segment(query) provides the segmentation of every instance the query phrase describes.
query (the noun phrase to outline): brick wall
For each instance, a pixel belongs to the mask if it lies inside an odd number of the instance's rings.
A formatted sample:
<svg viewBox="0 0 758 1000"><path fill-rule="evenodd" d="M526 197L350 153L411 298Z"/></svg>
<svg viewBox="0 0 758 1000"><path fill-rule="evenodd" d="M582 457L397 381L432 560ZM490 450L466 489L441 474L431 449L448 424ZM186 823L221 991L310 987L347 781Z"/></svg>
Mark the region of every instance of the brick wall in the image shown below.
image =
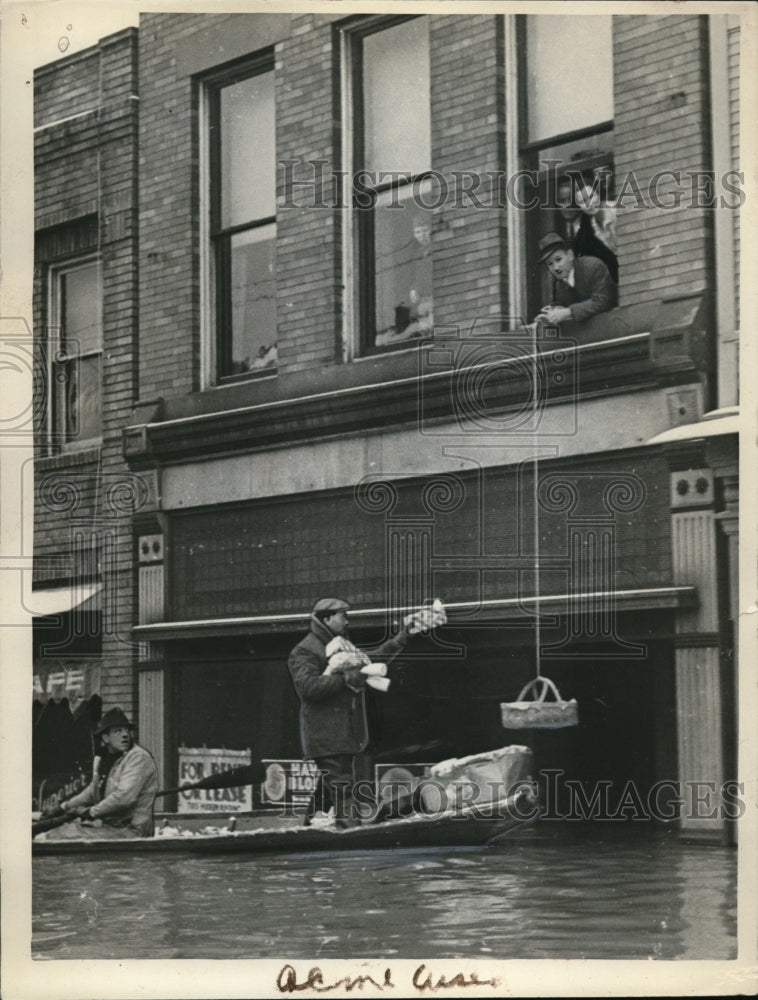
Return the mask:
<svg viewBox="0 0 758 1000"><path fill-rule="evenodd" d="M276 63L277 151L279 159L327 160L326 171L340 164L341 120L338 48L333 16L305 14L275 21L258 15L195 15L145 14L140 29L141 116L140 121L141 275L140 396L178 396L198 388L200 343L198 183L195 116L191 74L220 66L227 50L235 57L274 45ZM707 43L705 18L689 15L661 17L614 17L615 156L617 183L632 173L643 193L660 170L680 170L684 187L688 172L709 168ZM430 18L433 167L449 180L454 171L470 171L478 177L503 169L504 113L503 25L499 16L434 16ZM279 208L277 244L277 303L280 376L340 362L342 307L341 238L345 212L326 209ZM486 207L454 205L454 188L436 214L433 238L435 321L443 326L508 315L506 212L486 205L491 194L486 182L475 192ZM685 196L679 209L638 208L620 213L621 303L657 301L664 296L711 286L712 277L709 209L692 207ZM671 197L664 183L659 190L664 200ZM285 174L279 170L280 202Z"/></svg>
<svg viewBox="0 0 758 1000"><path fill-rule="evenodd" d="M209 49L223 49L219 42L233 29L236 39L249 30L249 55L255 54L257 42L271 44L274 37L256 17L149 14L142 17L140 32L141 113L140 120L140 224L141 300L140 394L145 399L191 391L198 383L199 334L198 265L199 226L192 86L188 69L202 67L202 58L185 55L193 38L205 38ZM453 170L483 172L502 168L502 42L500 20L495 17L430 18L433 167L447 176ZM339 361L341 354L342 288L341 239L345 213L337 208L280 208L277 223L277 296L279 373L285 374ZM285 32L281 24L276 45L277 158L327 161L326 172L341 165L339 50L332 15L293 15ZM475 318L503 313L505 215L501 210L476 208L467 203L465 208L441 209L435 230L435 317L439 322L468 324ZM278 170L280 204L284 199L284 170ZM310 168L296 167L297 178L311 178ZM483 189L478 195L485 201L492 193ZM309 192L303 187L297 191L305 200Z"/></svg>
<svg viewBox="0 0 758 1000"><path fill-rule="evenodd" d="M124 465L120 436L136 398L135 370L137 311L136 209L137 121L137 32L131 28L103 39L99 44L39 70L35 75L35 162L36 240L34 320L39 349L48 323L46 296L50 265L64 262L86 251L99 254L103 281L102 444L78 451L63 448L58 455L46 455L42 439L35 465L35 580L38 585L90 576L103 583L103 670L101 690L106 707L115 704L133 712L132 648L128 639L132 620L131 513L146 500L147 490Z"/></svg>
<svg viewBox="0 0 758 1000"><path fill-rule="evenodd" d="M277 226L277 306L279 367L282 372L309 369L341 358L340 320L342 283L340 246L343 211L327 208L295 207L279 210ZM292 18L291 36L276 47L276 121L278 158L302 161L327 160L326 172L339 167L338 121L339 107L338 45L331 24L309 14ZM294 203L307 205L308 189L296 189ZM278 170L278 197L284 200L284 170ZM295 167L295 177L310 177L310 169Z"/></svg>
<svg viewBox="0 0 758 1000"><path fill-rule="evenodd" d="M139 179L140 201L140 242L139 247L140 289L139 393L143 399L188 392L197 387L199 346L198 243L195 184L197 174L193 140L195 116L191 77L177 74L175 48L178 41L202 28L202 16L143 14L140 23L139 70L140 82Z"/></svg>
<svg viewBox="0 0 758 1000"><path fill-rule="evenodd" d="M38 128L88 111L94 114L99 106L99 72L100 68L99 51L97 47L92 47L41 67L35 74L34 127Z"/></svg>
<svg viewBox="0 0 758 1000"><path fill-rule="evenodd" d="M614 21L615 167L618 188L627 174L633 173L644 195L657 171L681 171L683 186L687 172L710 169L709 144L707 18L693 15L663 17L650 16L617 16ZM692 207L687 193L678 209L643 208L621 211L618 222L621 304L655 301L661 297L711 286L713 281L710 259L711 231L709 209ZM661 184L659 194L664 205L673 201L672 190L680 185L673 181Z"/></svg>
<svg viewBox="0 0 758 1000"><path fill-rule="evenodd" d="M497 16L431 16L430 21L432 128L432 164L450 183L454 171L470 171L479 176L503 169L503 61L504 57L501 18ZM497 202L497 194L484 184L476 194L484 208L472 205L471 200L460 195L460 207L456 207L454 182L448 190L449 203L437 211L434 230L434 315L437 325L455 324L467 329L475 319L486 320L507 312L505 297L506 212L498 207L486 207L489 201Z"/></svg>

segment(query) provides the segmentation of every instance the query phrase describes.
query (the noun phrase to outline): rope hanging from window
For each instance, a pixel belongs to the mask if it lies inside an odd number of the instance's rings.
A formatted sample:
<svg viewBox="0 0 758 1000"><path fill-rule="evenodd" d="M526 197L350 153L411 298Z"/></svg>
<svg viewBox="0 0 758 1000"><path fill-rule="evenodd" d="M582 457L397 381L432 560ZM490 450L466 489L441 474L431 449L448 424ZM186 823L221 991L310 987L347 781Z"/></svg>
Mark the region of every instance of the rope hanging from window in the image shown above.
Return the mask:
<svg viewBox="0 0 758 1000"><path fill-rule="evenodd" d="M539 472L539 462L538 449L535 444L532 464L533 472L534 570L535 637L535 677L524 686L515 702L501 702L502 727L510 729L550 729L578 725L577 705L575 700L564 702L554 682L542 674L541 661L540 561ZM533 323L532 328L532 389L534 396L534 416L533 439L536 433L539 397L538 384L539 373L538 358L538 323ZM554 700L546 700L549 692L554 696Z"/></svg>

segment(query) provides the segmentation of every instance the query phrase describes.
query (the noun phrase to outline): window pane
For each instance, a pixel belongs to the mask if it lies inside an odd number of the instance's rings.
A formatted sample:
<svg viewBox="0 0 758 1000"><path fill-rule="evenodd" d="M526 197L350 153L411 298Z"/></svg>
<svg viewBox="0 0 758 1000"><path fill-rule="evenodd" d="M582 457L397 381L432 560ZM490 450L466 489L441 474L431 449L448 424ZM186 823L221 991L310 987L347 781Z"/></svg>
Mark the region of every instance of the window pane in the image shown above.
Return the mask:
<svg viewBox="0 0 758 1000"><path fill-rule="evenodd" d="M431 141L428 19L421 17L367 36L363 41L363 88L365 143L363 167L369 170L396 170L418 174L431 168Z"/></svg>
<svg viewBox="0 0 758 1000"><path fill-rule="evenodd" d="M61 300L61 323L64 333L67 352L71 354L84 354L101 350L101 313L99 267L97 261L88 265L65 272L60 276Z"/></svg>
<svg viewBox="0 0 758 1000"><path fill-rule="evenodd" d="M65 440L85 440L99 437L101 433L101 356L95 356L82 359L70 359L66 365L67 404L65 408Z"/></svg>
<svg viewBox="0 0 758 1000"><path fill-rule="evenodd" d="M612 23L610 15L585 16L584 15L527 15L527 87L529 140L534 141L613 119Z"/></svg>
<svg viewBox="0 0 758 1000"><path fill-rule="evenodd" d="M220 93L221 145L221 225L223 229L275 215L275 136L274 71L254 76L223 88Z"/></svg>
<svg viewBox="0 0 758 1000"><path fill-rule="evenodd" d="M387 192L379 198L374 214L374 241L376 326L375 346L382 346L414 337L431 334L433 326L431 234L433 212L418 206L409 187L407 193ZM403 207L390 207L393 196Z"/></svg>
<svg viewBox="0 0 758 1000"><path fill-rule="evenodd" d="M232 317L231 366L227 374L235 374L275 367L277 362L275 283L275 246L276 228L273 224L231 236L231 313Z"/></svg>

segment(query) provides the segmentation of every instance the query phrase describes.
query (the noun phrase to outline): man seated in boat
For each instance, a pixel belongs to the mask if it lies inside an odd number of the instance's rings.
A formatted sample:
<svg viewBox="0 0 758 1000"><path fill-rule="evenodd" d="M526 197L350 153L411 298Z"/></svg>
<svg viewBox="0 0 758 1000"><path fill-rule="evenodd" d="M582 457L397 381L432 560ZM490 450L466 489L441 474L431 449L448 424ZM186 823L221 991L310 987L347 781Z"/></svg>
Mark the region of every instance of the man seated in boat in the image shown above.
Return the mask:
<svg viewBox="0 0 758 1000"><path fill-rule="evenodd" d="M152 836L154 832L153 808L159 785L157 767L151 754L134 741L132 724L121 709L115 707L105 714L93 732L101 741L102 751L94 757L92 781L81 793L61 803L62 812L78 819L59 827L52 836L56 838L96 839Z"/></svg>
<svg viewBox="0 0 758 1000"><path fill-rule="evenodd" d="M340 598L324 598L316 601L311 613L310 631L292 650L287 664L301 704L300 717L301 742L304 756L313 759L321 772L327 796L334 805L337 827L344 828L360 825L361 821L351 793L356 782L370 778L370 764L367 753L369 738L365 698L366 676L358 660L354 667L336 672L327 672L328 659L326 648L337 635L347 639L349 603ZM404 629L371 653L377 660L390 661L402 651L410 635L446 621L441 604L406 617ZM315 812L315 794L310 810ZM310 813L305 822L309 825Z"/></svg>
<svg viewBox="0 0 758 1000"><path fill-rule="evenodd" d="M617 305L618 289L612 280L606 265L596 257L588 256L577 257L569 244L558 233L548 233L539 242L540 260L546 267L552 278L552 302L544 306L534 321L542 325L557 326L568 321L582 322L597 314L608 311Z"/></svg>

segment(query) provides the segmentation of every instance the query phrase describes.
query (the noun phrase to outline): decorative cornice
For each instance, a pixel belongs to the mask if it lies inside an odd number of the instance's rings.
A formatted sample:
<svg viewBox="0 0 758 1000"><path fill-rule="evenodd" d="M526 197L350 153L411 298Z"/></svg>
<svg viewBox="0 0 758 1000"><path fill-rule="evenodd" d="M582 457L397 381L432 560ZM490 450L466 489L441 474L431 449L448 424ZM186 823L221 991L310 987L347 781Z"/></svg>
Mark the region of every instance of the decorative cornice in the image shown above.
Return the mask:
<svg viewBox="0 0 758 1000"><path fill-rule="evenodd" d="M360 385L248 406L144 423L140 422L124 428L124 457L133 466L175 463L203 457L254 451L387 428L464 419L469 415L460 412L461 386L486 380L487 397L483 404L488 418L522 410L529 390L528 358L523 358L508 370L501 364L483 364L402 378L377 384ZM679 361L671 372L650 362L650 333L642 332L614 340L566 348L568 360L562 380L549 385L545 405L550 406L595 396L621 393L683 380ZM685 372L688 379L698 378L691 365ZM550 365L550 355L542 355L539 362Z"/></svg>

